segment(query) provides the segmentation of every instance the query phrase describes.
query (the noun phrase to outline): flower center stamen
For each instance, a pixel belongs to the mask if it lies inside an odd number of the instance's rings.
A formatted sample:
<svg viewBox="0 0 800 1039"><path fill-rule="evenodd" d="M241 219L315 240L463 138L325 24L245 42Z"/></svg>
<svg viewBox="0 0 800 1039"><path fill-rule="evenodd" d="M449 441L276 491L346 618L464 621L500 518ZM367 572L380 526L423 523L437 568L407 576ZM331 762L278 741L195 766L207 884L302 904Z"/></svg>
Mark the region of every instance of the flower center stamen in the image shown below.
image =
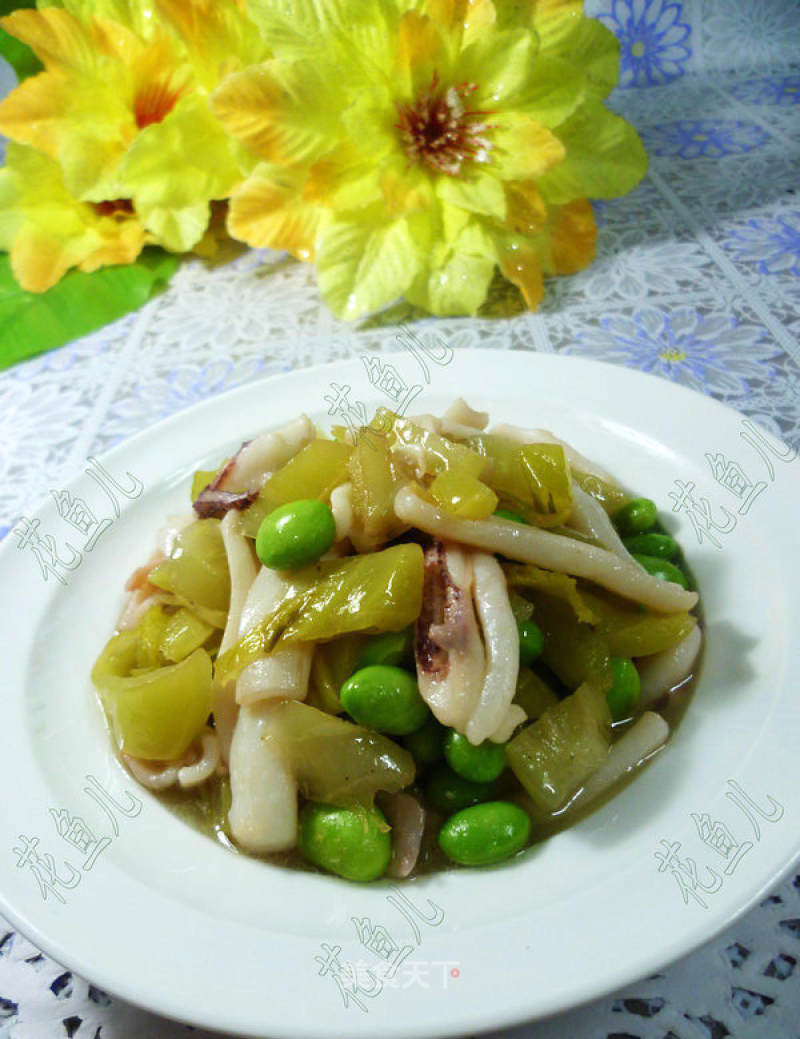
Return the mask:
<svg viewBox="0 0 800 1039"><path fill-rule="evenodd" d="M460 174L464 162L468 160L484 163L488 162L492 143L485 134L492 126L481 119L491 112L466 108L466 100L477 88L476 84L464 83L458 86L441 89L435 72L429 89L413 102L397 106L399 119L395 126L399 131L407 155L411 162L422 162L435 172L456 176Z"/></svg>

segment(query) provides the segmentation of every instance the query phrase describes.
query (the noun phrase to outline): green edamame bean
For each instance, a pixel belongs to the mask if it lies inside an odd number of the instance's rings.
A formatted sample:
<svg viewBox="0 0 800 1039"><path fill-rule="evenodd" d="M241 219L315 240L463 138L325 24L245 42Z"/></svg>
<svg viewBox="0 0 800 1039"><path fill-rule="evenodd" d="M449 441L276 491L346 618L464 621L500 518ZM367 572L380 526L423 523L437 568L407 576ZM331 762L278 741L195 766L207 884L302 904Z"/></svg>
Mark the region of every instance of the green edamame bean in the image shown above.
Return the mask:
<svg viewBox="0 0 800 1039"><path fill-rule="evenodd" d="M503 509L502 508L494 511L493 515L498 518L499 518L514 522L519 524L528 525L524 517L519 513L513 510Z"/></svg>
<svg viewBox="0 0 800 1039"><path fill-rule="evenodd" d="M541 654L544 648L544 637L542 631L536 623L530 620L518 621L519 639L519 647L520 665L529 667Z"/></svg>
<svg viewBox="0 0 800 1039"><path fill-rule="evenodd" d="M456 774L447 766L443 764L436 768L426 786L426 799L436 810L448 815L473 805L490 800L493 795L493 785L486 783L473 783Z"/></svg>
<svg viewBox="0 0 800 1039"><path fill-rule="evenodd" d="M358 669L374 665L385 665L400 666L413 663L413 644L414 628L411 626L398 632L388 632L371 639L363 651L357 665Z"/></svg>
<svg viewBox="0 0 800 1039"><path fill-rule="evenodd" d="M390 828L383 814L377 809L358 808L350 809L319 803L308 802L300 813L298 841L303 857L313 864L347 879L357 881L370 881L379 877L385 872L391 857L391 845Z"/></svg>
<svg viewBox="0 0 800 1039"><path fill-rule="evenodd" d="M259 528L256 539L256 553L262 564L269 568L281 570L294 570L316 561L333 545L335 538L335 524L331 510L325 503L311 499L303 499L280 506L264 518Z"/></svg>
<svg viewBox="0 0 800 1039"><path fill-rule="evenodd" d="M632 660L628 658L611 657L611 667L613 678L612 684L607 694L607 701L613 722L620 721L631 716L633 710L639 700L641 688L639 674Z"/></svg>
<svg viewBox="0 0 800 1039"><path fill-rule="evenodd" d="M670 535L655 533L643 533L624 539L624 544L630 553L646 555L654 558L670 560L678 553L678 543Z"/></svg>
<svg viewBox="0 0 800 1039"><path fill-rule="evenodd" d="M633 556L647 572L658 579L675 583L688 590L688 581L682 570L672 563L665 559L661 559L645 555L634 553Z"/></svg>
<svg viewBox="0 0 800 1039"><path fill-rule="evenodd" d="M613 521L621 535L626 536L648 532L655 526L658 517L656 504L651 500L646 498L638 498L633 500L613 514Z"/></svg>
<svg viewBox="0 0 800 1039"><path fill-rule="evenodd" d="M524 847L530 836L531 822L527 813L517 805L504 801L493 801L467 808L455 814L443 825L438 837L440 847L451 860L464 866L477 866L493 864L508 858Z"/></svg>
<svg viewBox="0 0 800 1039"><path fill-rule="evenodd" d="M355 721L378 732L394 735L407 735L421 728L429 716L429 709L420 695L416 680L409 672L397 667L386 665L374 665L358 670L341 686L340 703Z"/></svg>
<svg viewBox="0 0 800 1039"><path fill-rule="evenodd" d="M450 728L444 739L444 757L455 773L472 782L481 783L489 783L498 778L506 766L505 750L503 745L486 740L478 745L474 745L463 735Z"/></svg>
<svg viewBox="0 0 800 1039"><path fill-rule="evenodd" d="M402 742L420 765L430 765L442 758L443 748L444 727L431 715L421 728L403 737Z"/></svg>

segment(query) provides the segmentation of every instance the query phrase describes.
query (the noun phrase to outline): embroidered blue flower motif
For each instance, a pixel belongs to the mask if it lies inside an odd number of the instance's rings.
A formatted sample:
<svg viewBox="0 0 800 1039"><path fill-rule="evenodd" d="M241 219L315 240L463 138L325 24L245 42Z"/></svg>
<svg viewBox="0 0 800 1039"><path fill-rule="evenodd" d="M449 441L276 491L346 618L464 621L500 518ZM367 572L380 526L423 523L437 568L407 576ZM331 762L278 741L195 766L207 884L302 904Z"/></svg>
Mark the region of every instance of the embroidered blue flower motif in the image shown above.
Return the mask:
<svg viewBox="0 0 800 1039"><path fill-rule="evenodd" d="M681 20L682 3L663 0L613 0L610 13L599 15L598 19L614 32L621 42L619 87L641 86L666 83L683 75L685 64L691 55L691 48L689 44L690 26Z"/></svg>
<svg viewBox="0 0 800 1039"><path fill-rule="evenodd" d="M6 525L0 525L0 542L6 536L11 528Z"/></svg>
<svg viewBox="0 0 800 1039"><path fill-rule="evenodd" d="M746 263L754 263L761 274L791 274L800 278L800 212L789 211L775 218L751 218L741 227L733 231L723 243L736 259Z"/></svg>
<svg viewBox="0 0 800 1039"><path fill-rule="evenodd" d="M731 89L732 95L740 101L751 105L788 107L794 105L800 104L800 74L781 77L758 77L734 85Z"/></svg>
<svg viewBox="0 0 800 1039"><path fill-rule="evenodd" d="M749 380L768 379L774 375L774 367L769 362L781 352L776 345L766 342L764 329L755 325L744 325L724 314L703 315L689 306L676 308L668 313L645 307L629 317L622 315L603 318L598 327L576 334L574 345L564 348L564 353L596 356L615 363L626 364L648 373L661 376L704 393L725 397L739 397L749 392Z"/></svg>
<svg viewBox="0 0 800 1039"><path fill-rule="evenodd" d="M747 153L763 145L768 139L768 133L756 124L732 120L683 120L650 127L643 127L638 131L646 147L651 154L659 156L679 156L686 159L693 159L701 157L714 158L730 155Z"/></svg>

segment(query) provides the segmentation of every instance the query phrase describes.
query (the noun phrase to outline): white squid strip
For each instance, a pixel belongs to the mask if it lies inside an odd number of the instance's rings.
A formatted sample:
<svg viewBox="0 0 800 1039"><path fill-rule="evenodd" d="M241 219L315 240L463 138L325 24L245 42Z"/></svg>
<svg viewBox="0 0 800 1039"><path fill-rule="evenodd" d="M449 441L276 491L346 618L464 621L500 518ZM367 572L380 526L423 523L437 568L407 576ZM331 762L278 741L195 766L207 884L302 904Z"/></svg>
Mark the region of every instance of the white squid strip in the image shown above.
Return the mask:
<svg viewBox="0 0 800 1039"><path fill-rule="evenodd" d="M473 410L462 397L458 397L444 413L442 419L444 432L446 424L456 424L463 427L470 427L473 436L476 431L483 431L489 423L489 413Z"/></svg>
<svg viewBox="0 0 800 1039"><path fill-rule="evenodd" d="M506 720L516 689L519 665L519 633L509 600L505 576L495 557L484 553L473 553L472 560L474 579L473 594L483 634L487 660L486 672L478 704L467 724L466 735L471 744L477 745L497 732Z"/></svg>
<svg viewBox="0 0 800 1039"><path fill-rule="evenodd" d="M702 645L702 632L696 625L689 634L678 644L663 651L637 661L641 682L641 706L650 706L657 702L661 696L667 694L681 684L689 677Z"/></svg>
<svg viewBox="0 0 800 1039"><path fill-rule="evenodd" d="M278 429L262 434L243 447L234 460L219 489L233 488L237 490L258 491L264 483L268 475L285 464L304 446L312 440L315 435L315 427L306 414Z"/></svg>
<svg viewBox="0 0 800 1039"><path fill-rule="evenodd" d="M251 543L242 532L240 514L235 510L228 510L221 522L221 533L226 553L231 585L230 604L220 648L220 654L233 646L238 639L241 612L258 570ZM227 763L230 755L230 747L238 711L235 695L235 683L230 682L223 686L215 682L213 693L212 708L221 756Z"/></svg>
<svg viewBox="0 0 800 1039"><path fill-rule="evenodd" d="M601 546L637 568L644 570L628 551L605 510L599 502L573 481L572 485L573 507L569 521L571 526L590 537Z"/></svg>
<svg viewBox="0 0 800 1039"><path fill-rule="evenodd" d="M220 528L226 553L231 586L230 603L225 628L219 650L220 654L233 646L238 639L242 612L249 592L258 573L258 564L253 554L252 543L242 532L241 514L235 510L229 510L222 519Z"/></svg>
<svg viewBox="0 0 800 1039"><path fill-rule="evenodd" d="M500 554L510 559L592 580L613 592L663 613L681 612L692 608L697 603L697 593L687 591L675 583L660 580L606 550L531 526L521 526L501 519L465 520L449 516L417 496L411 488L405 487L398 492L395 499L395 512L402 521L438 537L456 541Z"/></svg>
<svg viewBox="0 0 800 1039"><path fill-rule="evenodd" d="M353 528L352 483L348 482L337 486L330 494L330 505L336 527L335 539L337 543L350 536Z"/></svg>
<svg viewBox="0 0 800 1039"><path fill-rule="evenodd" d="M247 666L241 673L236 683L235 697L238 704L252 704L261 700L278 698L304 700L307 694L313 648L310 644L301 644L279 649ZM278 571L262 567L252 584L241 612L239 628L239 637L264 620L284 598L291 587L288 581Z"/></svg>
<svg viewBox="0 0 800 1039"><path fill-rule="evenodd" d="M443 545L443 558L441 566L446 581L432 588L431 603L438 596L442 597L442 623L431 624L426 634L434 645L432 660L423 659L419 654L420 644L417 638L417 669L420 694L440 722L463 733L479 699L486 668L485 656L473 604L473 572L470 554L457 545ZM431 580L437 581L435 573Z"/></svg>
<svg viewBox="0 0 800 1039"><path fill-rule="evenodd" d="M411 794L400 792L387 797L383 805L383 809L392 831L392 857L387 870L388 875L394 877L404 877L410 874L417 862L424 831L425 819L425 812L419 801Z"/></svg>
<svg viewBox="0 0 800 1039"><path fill-rule="evenodd" d="M229 821L233 838L246 852L273 852L292 848L296 842L298 793L295 780L285 760L278 739L276 711L280 704L266 702L240 708L231 746L230 777L232 799Z"/></svg>
<svg viewBox="0 0 800 1039"><path fill-rule="evenodd" d="M569 465L580 472L595 476L614 486L618 486L616 479L600 466L588 459L566 442L558 438L548 430L540 429L525 429L517 426L506 424L501 424L492 428L491 434L501 436L522 444L548 443L562 446Z"/></svg>
<svg viewBox="0 0 800 1039"><path fill-rule="evenodd" d="M495 731L488 737L494 742L503 743L507 742L518 725L527 720L527 716L525 711L520 705L512 703L508 708L504 719Z"/></svg>
<svg viewBox="0 0 800 1039"><path fill-rule="evenodd" d="M632 726L610 749L607 757L599 769L586 781L577 803L584 804L602 795L626 775L637 768L666 742L669 734L669 725L659 714L647 710Z"/></svg>
<svg viewBox="0 0 800 1039"><path fill-rule="evenodd" d="M158 765L154 762L141 759L123 753L121 756L127 768L136 780L142 785L152 790L159 791L170 788L176 784L178 780L179 762L169 762Z"/></svg>
<svg viewBox="0 0 800 1039"><path fill-rule="evenodd" d="M184 765L178 769L177 776L178 783L183 789L199 785L215 773L220 762L220 751L218 738L216 732L206 726L201 733L201 755L199 759L191 764Z"/></svg>

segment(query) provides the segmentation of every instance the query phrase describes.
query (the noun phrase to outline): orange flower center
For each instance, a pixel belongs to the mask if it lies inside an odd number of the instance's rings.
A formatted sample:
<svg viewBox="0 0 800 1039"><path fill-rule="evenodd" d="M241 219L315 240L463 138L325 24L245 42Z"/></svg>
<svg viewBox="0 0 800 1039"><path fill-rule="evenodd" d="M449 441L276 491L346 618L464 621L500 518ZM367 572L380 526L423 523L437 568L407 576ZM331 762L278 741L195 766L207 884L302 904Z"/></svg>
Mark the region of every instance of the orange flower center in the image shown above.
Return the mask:
<svg viewBox="0 0 800 1039"><path fill-rule="evenodd" d="M147 84L137 92L134 103L134 115L137 127L143 129L152 124L159 123L172 111L180 96L180 91L171 87L168 82L162 82Z"/></svg>
<svg viewBox="0 0 800 1039"><path fill-rule="evenodd" d="M485 134L492 126L481 119L491 112L467 108L467 98L477 89L477 85L464 83L456 87L440 88L436 72L429 88L414 102L397 106L399 119L395 126L399 131L409 161L425 163L433 171L453 176L460 175L464 161L488 162L492 144Z"/></svg>

